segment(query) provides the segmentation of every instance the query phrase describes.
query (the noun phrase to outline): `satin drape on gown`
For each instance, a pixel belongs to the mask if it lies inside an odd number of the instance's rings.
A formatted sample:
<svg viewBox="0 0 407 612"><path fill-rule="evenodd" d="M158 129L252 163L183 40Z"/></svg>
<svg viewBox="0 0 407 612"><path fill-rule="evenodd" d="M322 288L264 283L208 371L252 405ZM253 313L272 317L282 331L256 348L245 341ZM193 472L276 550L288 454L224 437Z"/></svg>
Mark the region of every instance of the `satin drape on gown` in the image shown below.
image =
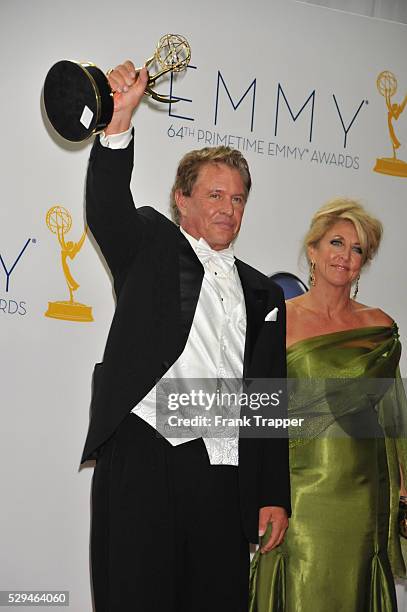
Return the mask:
<svg viewBox="0 0 407 612"><path fill-rule="evenodd" d="M370 327L332 333L297 342L287 350L288 374L296 383L289 405L290 416L313 413L306 421L308 429L303 439L290 439L290 462L292 497L292 518L283 545L265 555L256 554L252 563L250 612L393 612L397 609L393 575L405 576L405 568L401 553L397 523L399 488L399 462L404 471L407 464L407 446L405 438L396 438L395 431L407 434L407 402L397 368L401 351L396 324L391 327ZM367 412L382 435L371 434L365 438L345 434L354 421ZM364 381L372 379L391 379L386 391L378 384L377 398L365 392ZM310 378L315 378L315 385L309 385Z"/></svg>

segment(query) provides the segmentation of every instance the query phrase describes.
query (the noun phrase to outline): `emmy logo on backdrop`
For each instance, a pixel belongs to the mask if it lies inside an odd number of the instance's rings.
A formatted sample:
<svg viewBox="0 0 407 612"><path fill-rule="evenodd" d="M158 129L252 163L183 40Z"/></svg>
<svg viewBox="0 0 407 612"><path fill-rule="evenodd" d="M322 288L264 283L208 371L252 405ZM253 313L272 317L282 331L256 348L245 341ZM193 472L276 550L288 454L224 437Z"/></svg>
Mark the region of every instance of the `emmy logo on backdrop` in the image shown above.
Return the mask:
<svg viewBox="0 0 407 612"><path fill-rule="evenodd" d="M92 311L92 307L74 301L74 292L79 288L79 284L76 282L71 273L68 264L68 258L73 260L80 250L86 238L87 228L85 227L83 234L78 242L66 241L64 236L70 231L72 224L72 218L68 210L61 206L54 206L48 210L46 217L46 223L49 229L52 233L56 234L61 248L61 261L63 271L68 288L70 297L69 301L64 301L48 302L48 308L44 315L48 317L72 321L88 322L93 321Z"/></svg>
<svg viewBox="0 0 407 612"><path fill-rule="evenodd" d="M388 112L388 128L393 150L393 158L377 158L374 171L384 174L401 177L407 177L407 162L397 158L396 152L401 145L395 133L393 122L399 119L407 104L407 93L401 104L392 102L392 98L395 94L397 90L397 80L394 74L389 71L382 71L377 78L377 88L379 92L385 99Z"/></svg>

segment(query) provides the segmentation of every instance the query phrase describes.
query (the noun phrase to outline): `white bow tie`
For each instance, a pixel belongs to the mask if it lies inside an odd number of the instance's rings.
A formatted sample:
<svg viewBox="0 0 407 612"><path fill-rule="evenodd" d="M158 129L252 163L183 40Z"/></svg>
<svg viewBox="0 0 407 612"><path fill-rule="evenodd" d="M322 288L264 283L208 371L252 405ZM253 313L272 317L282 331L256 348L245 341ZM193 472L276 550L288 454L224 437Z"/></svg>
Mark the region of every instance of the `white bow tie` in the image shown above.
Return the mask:
<svg viewBox="0 0 407 612"><path fill-rule="evenodd" d="M226 249L219 251L213 250L203 238L201 238L196 246L196 253L202 264L205 264L211 262L220 267L224 273L228 273L233 267L235 261L233 247L229 247Z"/></svg>

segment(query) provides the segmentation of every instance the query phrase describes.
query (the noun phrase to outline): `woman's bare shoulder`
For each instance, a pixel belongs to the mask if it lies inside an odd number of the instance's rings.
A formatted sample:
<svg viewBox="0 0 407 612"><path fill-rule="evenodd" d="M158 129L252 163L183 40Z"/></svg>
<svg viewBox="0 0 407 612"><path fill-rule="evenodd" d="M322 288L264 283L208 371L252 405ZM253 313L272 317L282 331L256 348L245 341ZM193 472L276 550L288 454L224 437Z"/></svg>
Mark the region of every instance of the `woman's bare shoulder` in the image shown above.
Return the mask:
<svg viewBox="0 0 407 612"><path fill-rule="evenodd" d="M390 326L394 323L394 319L380 308L370 306L356 302L355 303L355 310L358 316L363 320L365 325L380 326Z"/></svg>
<svg viewBox="0 0 407 612"><path fill-rule="evenodd" d="M304 307L304 295L300 295L293 298L291 298L285 301L287 310L290 309L291 311L296 310L300 307Z"/></svg>
<svg viewBox="0 0 407 612"><path fill-rule="evenodd" d="M302 294L299 296L286 300L287 324L290 334L296 335L298 329L312 321L315 316L312 311L307 306L307 302Z"/></svg>

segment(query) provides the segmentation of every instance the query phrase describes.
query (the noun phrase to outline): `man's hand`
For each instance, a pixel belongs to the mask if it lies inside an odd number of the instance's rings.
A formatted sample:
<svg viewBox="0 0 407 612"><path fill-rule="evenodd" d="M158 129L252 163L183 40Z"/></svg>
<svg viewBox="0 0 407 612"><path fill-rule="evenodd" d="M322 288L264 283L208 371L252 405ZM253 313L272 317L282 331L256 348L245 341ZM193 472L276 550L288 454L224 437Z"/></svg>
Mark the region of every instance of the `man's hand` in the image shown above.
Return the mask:
<svg viewBox="0 0 407 612"><path fill-rule="evenodd" d="M264 535L269 524L273 525L271 535L267 542L261 546L260 552L264 553L269 551L281 544L284 538L285 533L288 527L288 519L286 510L282 507L276 506L269 506L260 508L259 515L259 535L260 537Z"/></svg>
<svg viewBox="0 0 407 612"><path fill-rule="evenodd" d="M139 104L143 96L148 80L148 75L146 67L137 72L133 63L129 60L118 66L108 74L108 81L114 93L114 111L112 120L105 130L106 135L119 133L127 130L130 126L132 114Z"/></svg>

